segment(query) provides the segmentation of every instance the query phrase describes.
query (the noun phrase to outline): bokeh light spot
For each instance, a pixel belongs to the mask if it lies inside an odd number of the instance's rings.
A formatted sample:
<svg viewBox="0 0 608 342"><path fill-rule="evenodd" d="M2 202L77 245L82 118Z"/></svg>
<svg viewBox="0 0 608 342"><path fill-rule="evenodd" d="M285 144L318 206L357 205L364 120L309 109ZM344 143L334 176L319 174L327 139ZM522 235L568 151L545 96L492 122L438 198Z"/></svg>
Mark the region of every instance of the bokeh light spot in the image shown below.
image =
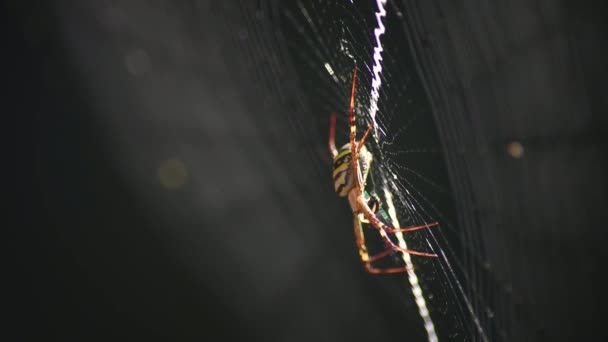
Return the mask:
<svg viewBox="0 0 608 342"><path fill-rule="evenodd" d="M518 141L514 141L507 144L507 153L514 158L520 158L523 156L524 152L524 148L521 143L517 142Z"/></svg>
<svg viewBox="0 0 608 342"><path fill-rule="evenodd" d="M161 185L167 189L172 190L180 189L187 183L188 179L188 173L186 165L180 160L176 159L168 159L161 163L158 169L158 174Z"/></svg>

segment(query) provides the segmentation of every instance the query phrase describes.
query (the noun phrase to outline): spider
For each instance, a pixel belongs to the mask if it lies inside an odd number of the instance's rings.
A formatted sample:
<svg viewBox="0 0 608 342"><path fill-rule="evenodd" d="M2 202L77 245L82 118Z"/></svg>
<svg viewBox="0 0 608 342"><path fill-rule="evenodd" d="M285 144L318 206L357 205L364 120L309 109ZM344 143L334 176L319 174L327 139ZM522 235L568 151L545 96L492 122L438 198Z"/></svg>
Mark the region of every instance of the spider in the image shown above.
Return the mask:
<svg viewBox="0 0 608 342"><path fill-rule="evenodd" d="M388 226L379 220L376 214L381 205L377 196L368 193L365 187L373 156L364 144L372 128L371 123L368 127L360 141L356 141L356 122L354 108L357 68L354 69L349 111L350 141L337 150L335 144L335 137L336 115L332 114L330 119L329 146L330 153L333 159L333 177L335 190L340 197L347 197L349 203L353 213L355 238L361 259L367 272L375 274L397 273L409 271L408 267L377 268L372 265L373 262L389 255L395 251L429 257L437 257L437 254L416 251L403 248L395 244L388 235L399 232L409 232L437 226L437 222L422 225L403 228L395 228ZM365 242L362 223L370 224L378 231L389 249L374 255L369 255Z"/></svg>

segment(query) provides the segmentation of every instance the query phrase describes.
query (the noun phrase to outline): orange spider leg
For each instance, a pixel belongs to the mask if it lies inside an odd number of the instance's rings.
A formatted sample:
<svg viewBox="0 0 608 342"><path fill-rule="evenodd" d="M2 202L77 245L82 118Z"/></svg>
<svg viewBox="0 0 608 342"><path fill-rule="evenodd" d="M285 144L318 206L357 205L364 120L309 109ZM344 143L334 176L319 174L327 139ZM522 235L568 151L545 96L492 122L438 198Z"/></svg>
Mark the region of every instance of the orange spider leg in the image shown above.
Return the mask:
<svg viewBox="0 0 608 342"><path fill-rule="evenodd" d="M358 215L354 215L354 220L355 234L357 245L359 249L359 253L362 261L364 265L365 269L368 273L376 274L380 274L399 273L406 272L412 270L412 268L406 267L378 268L374 267L371 263L375 261L385 257L391 254L394 250L389 249L372 256L369 255L365 244L365 240L363 230Z"/></svg>
<svg viewBox="0 0 608 342"><path fill-rule="evenodd" d="M360 140L358 144L356 153L359 154L361 149L364 145L364 143L372 129L372 127L373 126L369 125L361 140Z"/></svg>
<svg viewBox="0 0 608 342"><path fill-rule="evenodd" d="M354 111L356 83L357 70L355 67L354 71L351 92L351 96L349 110L350 137L351 157L351 161L354 179L354 187L357 191L358 195L362 194L361 185L361 176L359 172L358 165L359 158L358 149L356 143L356 120Z"/></svg>
<svg viewBox="0 0 608 342"><path fill-rule="evenodd" d="M429 228L434 226L438 226L438 222L433 222L433 223L416 226L413 226L405 228L391 228L386 226L382 229L388 233L404 232L408 232Z"/></svg>
<svg viewBox="0 0 608 342"><path fill-rule="evenodd" d="M424 256L431 257L437 257L437 255L432 253L421 252L400 247L393 242L387 234L387 232L389 233L401 231L408 231L422 229L428 226L428 227L437 226L436 222L428 225L420 226L405 228L392 228L387 226L377 219L375 215L369 207L362 198L357 198L356 200L361 211L365 217L370 223L374 227L379 231L384 241L394 250L395 250L414 255Z"/></svg>

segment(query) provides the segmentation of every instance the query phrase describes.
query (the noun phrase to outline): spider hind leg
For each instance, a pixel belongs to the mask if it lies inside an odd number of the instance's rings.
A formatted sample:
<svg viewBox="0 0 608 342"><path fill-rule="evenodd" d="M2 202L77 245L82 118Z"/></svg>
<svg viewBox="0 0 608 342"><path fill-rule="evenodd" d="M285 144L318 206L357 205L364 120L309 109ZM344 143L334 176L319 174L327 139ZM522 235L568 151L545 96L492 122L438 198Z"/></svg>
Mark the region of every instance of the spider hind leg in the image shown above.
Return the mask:
<svg viewBox="0 0 608 342"><path fill-rule="evenodd" d="M379 260L392 255L396 252L394 249L388 248L374 255L370 255L368 251L363 230L362 222L359 218L360 215L355 215L354 220L355 234L361 260L364 266L365 271L371 274L390 274L407 272L414 269L406 266L396 267L376 267L373 263Z"/></svg>

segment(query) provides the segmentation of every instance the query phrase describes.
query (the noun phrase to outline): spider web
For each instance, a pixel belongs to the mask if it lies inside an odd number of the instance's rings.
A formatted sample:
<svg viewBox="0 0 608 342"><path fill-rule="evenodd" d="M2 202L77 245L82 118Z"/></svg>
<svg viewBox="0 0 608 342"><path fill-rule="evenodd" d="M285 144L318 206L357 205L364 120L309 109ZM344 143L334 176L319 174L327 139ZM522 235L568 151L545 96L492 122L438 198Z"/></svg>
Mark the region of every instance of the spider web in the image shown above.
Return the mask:
<svg viewBox="0 0 608 342"><path fill-rule="evenodd" d="M500 295L506 288L496 281L483 257L479 237L466 227L457 226L452 194L444 164L444 154L436 129L428 101L417 73L408 42L407 13L396 3L336 0L332 1L298 2L277 9L286 36L285 43L299 66L302 84L307 91L318 117L319 132L326 132L329 113L338 113L337 144L348 141L348 129L347 112L353 71L355 67L359 69L355 104L359 137L370 122L376 129L368 144L375 157L367 187L381 197L392 219L391 225L403 227L439 221L440 227L395 237L396 242L410 249L435 252L440 258L435 259L396 254L390 262L414 265L416 270L399 279L408 283L417 305L420 324L424 326L429 341L444 340L505 340L509 335L506 317L501 316ZM377 240L375 248L380 248L382 244Z"/></svg>

